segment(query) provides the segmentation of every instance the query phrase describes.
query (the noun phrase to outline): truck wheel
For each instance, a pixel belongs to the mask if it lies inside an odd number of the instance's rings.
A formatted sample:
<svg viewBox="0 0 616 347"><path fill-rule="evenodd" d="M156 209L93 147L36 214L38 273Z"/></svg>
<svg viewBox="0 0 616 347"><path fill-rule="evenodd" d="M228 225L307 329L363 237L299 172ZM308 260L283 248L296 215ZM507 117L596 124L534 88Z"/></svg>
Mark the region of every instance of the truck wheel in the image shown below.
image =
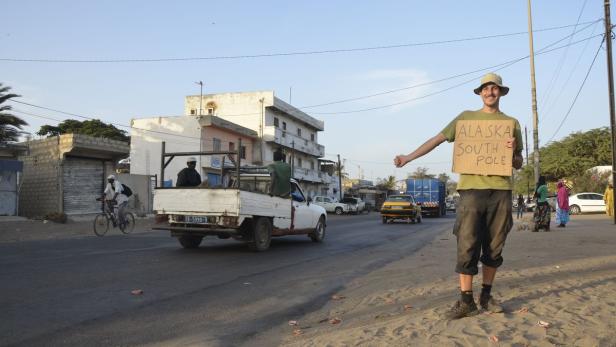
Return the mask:
<svg viewBox="0 0 616 347"><path fill-rule="evenodd" d="M342 215L343 213L343 209L340 207L336 207L335 210L335 214L338 215Z"/></svg>
<svg viewBox="0 0 616 347"><path fill-rule="evenodd" d="M309 236L313 242L316 242L321 243L323 240L325 236L325 230L326 226L325 225L325 217L321 216L313 232L309 234Z"/></svg>
<svg viewBox="0 0 616 347"><path fill-rule="evenodd" d="M183 248L188 249L193 249L198 248L203 238L202 236L188 235L183 235L178 238L179 242Z"/></svg>
<svg viewBox="0 0 616 347"><path fill-rule="evenodd" d="M247 244L251 250L261 252L266 250L269 248L271 241L272 226L270 220L264 217L260 217L254 222L252 240Z"/></svg>

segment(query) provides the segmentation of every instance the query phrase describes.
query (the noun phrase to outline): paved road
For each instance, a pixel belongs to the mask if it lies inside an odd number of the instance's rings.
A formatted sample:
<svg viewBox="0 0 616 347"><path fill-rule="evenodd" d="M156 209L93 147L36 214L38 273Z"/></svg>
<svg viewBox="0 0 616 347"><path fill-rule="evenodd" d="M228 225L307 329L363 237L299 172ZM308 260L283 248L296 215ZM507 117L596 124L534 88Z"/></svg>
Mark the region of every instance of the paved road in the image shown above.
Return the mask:
<svg viewBox="0 0 616 347"><path fill-rule="evenodd" d="M155 232L121 235L7 243L0 244L0 345L44 346L193 345L222 346L251 344L257 335L260 343L271 345L280 341L280 335L262 336L264 332L320 307L349 281L414 252L445 230L450 229L454 219L450 216L436 219L425 218L422 224L382 225L377 213L357 216L330 216L326 238L323 244L312 243L305 235L274 239L270 251L253 254L243 243L206 237L199 250L185 250L164 232ZM132 289L143 289L143 296L130 295Z"/></svg>

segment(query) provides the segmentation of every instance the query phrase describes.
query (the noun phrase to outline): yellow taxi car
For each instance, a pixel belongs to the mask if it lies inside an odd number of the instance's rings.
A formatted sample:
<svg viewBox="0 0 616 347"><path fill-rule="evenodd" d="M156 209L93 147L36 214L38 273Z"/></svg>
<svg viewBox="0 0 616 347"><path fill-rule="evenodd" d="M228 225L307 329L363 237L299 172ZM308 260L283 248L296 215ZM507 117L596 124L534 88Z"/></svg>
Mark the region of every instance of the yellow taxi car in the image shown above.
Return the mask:
<svg viewBox="0 0 616 347"><path fill-rule="evenodd" d="M409 220L414 223L421 223L422 219L421 212L421 208L415 201L411 195L393 195L388 197L381 207L381 211L382 223L385 224L396 219L404 219Z"/></svg>

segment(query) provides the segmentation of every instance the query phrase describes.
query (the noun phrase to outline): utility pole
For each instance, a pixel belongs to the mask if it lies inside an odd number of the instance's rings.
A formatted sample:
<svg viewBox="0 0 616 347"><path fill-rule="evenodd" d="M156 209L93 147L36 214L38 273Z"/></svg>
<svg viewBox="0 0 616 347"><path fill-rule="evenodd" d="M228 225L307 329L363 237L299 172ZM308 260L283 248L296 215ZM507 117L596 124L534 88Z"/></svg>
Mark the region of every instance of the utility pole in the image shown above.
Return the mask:
<svg viewBox="0 0 616 347"><path fill-rule="evenodd" d="M611 132L612 154L612 183L616 182L616 128L614 94L613 72L612 59L612 43L611 45L612 35L610 13L610 0L604 0L605 22L605 35L607 58L608 78L609 96L610 116ZM614 222L616 225L616 207L612 207L615 209L612 212L614 218ZM613 188L611 192L615 192ZM614 199L613 195L612 199Z"/></svg>
<svg viewBox="0 0 616 347"><path fill-rule="evenodd" d="M339 186L339 201L342 201L342 180L341 167L340 156L339 154L337 155L338 161L338 168Z"/></svg>
<svg viewBox="0 0 616 347"><path fill-rule="evenodd" d="M534 58L533 36L532 27L531 0L528 0L528 26L530 50L531 86L532 101L533 123L534 156L534 173L535 183L538 182L540 173L539 162L540 161L539 154L538 118L535 75Z"/></svg>
<svg viewBox="0 0 616 347"><path fill-rule="evenodd" d="M529 156L528 141L528 137L527 128L525 125L525 141L526 159L526 164L528 167L529 163ZM530 177L527 177L527 197L530 196Z"/></svg>
<svg viewBox="0 0 616 347"><path fill-rule="evenodd" d="M202 114L202 107L203 89L203 82L201 81L196 82L194 83L200 85L200 91L199 108L198 115L201 116Z"/></svg>

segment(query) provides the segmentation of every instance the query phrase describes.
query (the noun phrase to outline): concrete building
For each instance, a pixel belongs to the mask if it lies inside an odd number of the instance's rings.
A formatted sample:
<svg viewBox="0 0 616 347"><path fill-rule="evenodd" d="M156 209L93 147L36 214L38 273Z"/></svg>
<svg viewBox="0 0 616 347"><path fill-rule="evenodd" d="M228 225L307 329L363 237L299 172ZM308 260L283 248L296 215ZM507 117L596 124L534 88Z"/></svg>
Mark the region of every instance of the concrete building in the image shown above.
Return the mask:
<svg viewBox="0 0 616 347"><path fill-rule="evenodd" d="M306 193L310 196L327 193L332 176L320 169L319 159L325 155L324 147L318 143L318 133L324 130L324 123L276 97L273 91L260 91L256 92L247 92L212 94L204 95L187 96L185 102L185 115L194 117L200 114L213 115L250 129L257 132L258 136L252 151L255 164L260 165L267 165L273 161L273 152L281 147L287 155L287 162L293 165L293 176L300 181Z"/></svg>
<svg viewBox="0 0 616 347"><path fill-rule="evenodd" d="M23 163L23 177L19 194L19 215L30 217L42 217L49 213L64 213L68 215L79 214L96 213L101 210L101 203L96 201L97 197L101 196L104 188L106 176L115 172L115 165L119 159L127 157L129 150L129 146L127 142L94 137L78 134L64 134L40 140L29 141L21 144L29 146L27 153L18 157Z"/></svg>
<svg viewBox="0 0 616 347"><path fill-rule="evenodd" d="M221 118L210 115L204 116L186 116L156 117L132 119L131 126L130 173L144 175L160 175L162 142L165 141L165 152L234 151L238 151L240 139L242 148L240 161L240 165L251 165L254 161L254 143L257 138L257 132ZM220 172L221 166L232 167L232 161L237 156L227 157L217 156L197 156L197 166L203 181L207 180L210 185L217 185L221 182ZM186 157L175 157L164 170L165 186L175 186L178 172L186 167Z"/></svg>

